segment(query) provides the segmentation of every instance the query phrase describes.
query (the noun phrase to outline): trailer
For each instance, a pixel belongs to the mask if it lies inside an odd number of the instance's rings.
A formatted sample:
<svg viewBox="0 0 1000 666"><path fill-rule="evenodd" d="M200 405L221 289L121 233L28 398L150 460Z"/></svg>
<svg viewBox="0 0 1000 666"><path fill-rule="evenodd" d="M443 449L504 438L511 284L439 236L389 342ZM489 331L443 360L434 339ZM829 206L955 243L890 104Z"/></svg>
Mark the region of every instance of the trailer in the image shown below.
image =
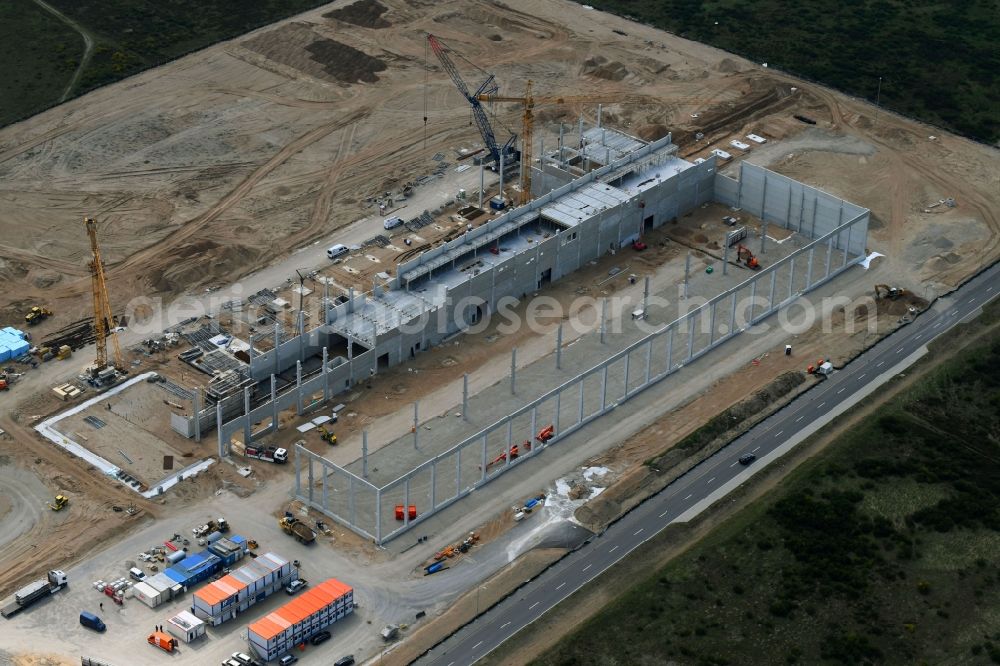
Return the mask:
<svg viewBox="0 0 1000 666"><path fill-rule="evenodd" d="M0 613L5 619L15 615L40 600L63 589L68 583L67 575L62 570L52 570L47 573L47 578L33 582L17 591L14 596L12 603L0 609Z"/></svg>

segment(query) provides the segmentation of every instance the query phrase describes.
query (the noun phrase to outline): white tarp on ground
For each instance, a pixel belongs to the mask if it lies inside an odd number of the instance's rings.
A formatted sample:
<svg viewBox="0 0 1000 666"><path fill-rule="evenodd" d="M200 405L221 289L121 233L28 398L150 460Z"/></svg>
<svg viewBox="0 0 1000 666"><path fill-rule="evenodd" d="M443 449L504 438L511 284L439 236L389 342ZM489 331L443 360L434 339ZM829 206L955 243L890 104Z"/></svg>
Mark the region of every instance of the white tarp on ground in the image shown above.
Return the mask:
<svg viewBox="0 0 1000 666"><path fill-rule="evenodd" d="M873 252L866 256L865 259L860 262L860 264L865 270L869 269L871 261L879 257L886 256L877 252Z"/></svg>

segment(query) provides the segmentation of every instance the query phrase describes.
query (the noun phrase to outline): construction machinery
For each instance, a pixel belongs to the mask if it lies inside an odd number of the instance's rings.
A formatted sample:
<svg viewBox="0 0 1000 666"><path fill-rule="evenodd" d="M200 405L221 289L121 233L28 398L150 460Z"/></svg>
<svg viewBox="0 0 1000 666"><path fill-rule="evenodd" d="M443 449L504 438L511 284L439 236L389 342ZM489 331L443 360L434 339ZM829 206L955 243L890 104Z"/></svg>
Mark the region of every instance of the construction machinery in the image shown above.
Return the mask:
<svg viewBox="0 0 1000 666"><path fill-rule="evenodd" d="M496 171L500 170L502 160L504 169L518 162L519 157L514 147L517 137L513 133L502 147L497 144L496 137L481 102L484 96L488 97L495 94L498 89L494 75L478 67L444 44L433 35L428 33L427 38L429 45L456 86L472 107L472 115L482 137L488 154L488 158L493 164ZM485 75L486 79L472 93L461 76L449 54L454 54Z"/></svg>
<svg viewBox="0 0 1000 666"><path fill-rule="evenodd" d="M48 505L53 511L59 511L63 509L68 504L69 500L65 495L60 494L56 495L53 502L49 502Z"/></svg>
<svg viewBox="0 0 1000 666"><path fill-rule="evenodd" d="M759 261L753 254L750 249L740 243L737 247L737 258L738 262L742 262L747 267L753 270L757 270L761 267Z"/></svg>
<svg viewBox="0 0 1000 666"><path fill-rule="evenodd" d="M876 299L888 298L894 301L905 294L905 289L897 287L893 287L885 284L877 284L874 286L875 296Z"/></svg>
<svg viewBox="0 0 1000 666"><path fill-rule="evenodd" d="M126 369L114 328L115 324L107 289L105 271L97 237L97 222L91 218L85 218L84 222L91 246L92 258L88 265L91 273L94 309L95 340L97 353L95 362L90 374L95 377L108 368L107 353L107 338L110 337L112 343L114 367L118 372L125 373Z"/></svg>
<svg viewBox="0 0 1000 666"><path fill-rule="evenodd" d="M316 537L316 532L310 528L303 522L286 512L286 513L279 521L279 525L284 532L296 538L300 543L307 544L312 543Z"/></svg>
<svg viewBox="0 0 1000 666"><path fill-rule="evenodd" d="M328 430L325 427L321 426L318 429L321 439L331 445L337 445L338 442L337 437L333 432Z"/></svg>
<svg viewBox="0 0 1000 666"><path fill-rule="evenodd" d="M640 97L597 95L556 96L534 96L532 91L533 81L527 80L525 87L525 93L522 97L498 95L494 92L484 92L477 95L478 101L495 102L513 102L521 104L523 108L522 119L520 186L520 204L524 205L531 200L531 175L533 140L534 107L538 105L612 102L617 103L633 103L643 101Z"/></svg>
<svg viewBox="0 0 1000 666"><path fill-rule="evenodd" d="M38 306L34 306L24 317L27 325L32 326L40 323L54 314L52 311L46 308Z"/></svg>

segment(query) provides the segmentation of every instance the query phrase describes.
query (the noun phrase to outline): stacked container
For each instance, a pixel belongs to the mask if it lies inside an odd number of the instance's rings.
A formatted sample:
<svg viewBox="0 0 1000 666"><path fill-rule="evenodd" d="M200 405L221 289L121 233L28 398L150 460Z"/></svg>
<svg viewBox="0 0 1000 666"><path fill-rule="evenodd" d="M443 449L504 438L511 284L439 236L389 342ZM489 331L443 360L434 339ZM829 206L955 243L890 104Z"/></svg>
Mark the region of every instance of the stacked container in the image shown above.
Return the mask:
<svg viewBox="0 0 1000 666"><path fill-rule="evenodd" d="M222 560L224 566L228 566L242 558L245 552L245 541L243 545L221 536L221 533L219 538L215 540L208 546L208 550Z"/></svg>
<svg viewBox="0 0 1000 666"><path fill-rule="evenodd" d="M329 579L306 590L281 607L248 626L248 639L253 649L264 661L269 661L290 650L333 623L345 617L353 611L353 588L335 579Z"/></svg>
<svg viewBox="0 0 1000 666"><path fill-rule="evenodd" d="M216 626L234 617L254 604L287 585L290 581L298 578L298 572L287 560L273 553L265 553L230 574L198 590L193 596L192 612L198 617Z"/></svg>

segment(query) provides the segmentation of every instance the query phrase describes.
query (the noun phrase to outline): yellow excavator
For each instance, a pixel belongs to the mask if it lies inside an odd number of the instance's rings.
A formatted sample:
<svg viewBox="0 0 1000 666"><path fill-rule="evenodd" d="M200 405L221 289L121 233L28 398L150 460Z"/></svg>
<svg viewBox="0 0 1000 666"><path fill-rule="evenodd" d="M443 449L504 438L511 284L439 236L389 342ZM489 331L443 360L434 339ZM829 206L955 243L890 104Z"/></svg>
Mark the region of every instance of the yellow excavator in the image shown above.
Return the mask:
<svg viewBox="0 0 1000 666"><path fill-rule="evenodd" d="M337 437L334 433L328 430L325 427L321 426L318 429L322 440L332 445L337 445L338 442Z"/></svg>
<svg viewBox="0 0 1000 666"><path fill-rule="evenodd" d="M48 505L53 511L59 511L68 505L69 499L65 495L60 494L55 496L54 502L49 502Z"/></svg>

